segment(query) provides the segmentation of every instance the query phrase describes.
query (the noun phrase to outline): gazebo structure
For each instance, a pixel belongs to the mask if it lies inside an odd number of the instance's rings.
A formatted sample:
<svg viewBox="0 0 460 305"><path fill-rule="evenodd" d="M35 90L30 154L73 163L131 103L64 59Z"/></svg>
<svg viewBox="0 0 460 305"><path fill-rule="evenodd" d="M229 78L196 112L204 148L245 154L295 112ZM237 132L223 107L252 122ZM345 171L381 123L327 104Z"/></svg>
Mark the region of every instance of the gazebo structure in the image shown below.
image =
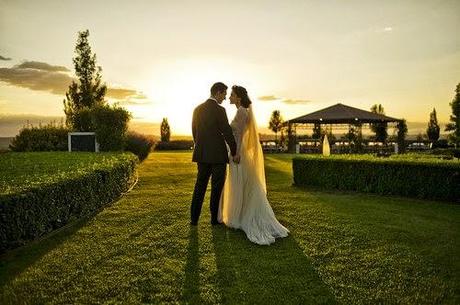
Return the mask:
<svg viewBox="0 0 460 305"><path fill-rule="evenodd" d="M371 124L381 124L387 126L393 124L395 128L396 125L403 120L363 110L339 103L338 104L286 121L285 124L288 128L288 133L291 133L290 139L295 139L294 143L301 142L297 131L316 128L320 131L323 126L327 126L325 129L331 133L332 129L337 130L346 130L349 134L351 129L362 139L362 127L370 127ZM351 139L347 142L344 138L343 141L339 141L339 145L350 147ZM321 141L318 139L309 139L314 142L316 148L316 141ZM292 151L296 149L290 145L289 150Z"/></svg>

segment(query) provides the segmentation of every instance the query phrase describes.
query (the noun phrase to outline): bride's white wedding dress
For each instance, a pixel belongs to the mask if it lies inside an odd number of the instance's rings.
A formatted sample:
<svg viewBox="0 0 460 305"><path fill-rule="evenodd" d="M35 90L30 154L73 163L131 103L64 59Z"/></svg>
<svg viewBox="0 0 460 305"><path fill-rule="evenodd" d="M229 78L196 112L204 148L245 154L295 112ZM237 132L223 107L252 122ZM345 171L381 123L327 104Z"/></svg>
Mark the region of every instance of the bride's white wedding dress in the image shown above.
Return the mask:
<svg viewBox="0 0 460 305"><path fill-rule="evenodd" d="M237 149L238 153L241 157L240 164L235 164L230 157L229 167L227 172L225 184L221 196L218 217L219 221L224 223L230 227L243 230L251 242L263 245L267 245L275 242L275 238L286 237L289 233L288 229L279 223L267 199L263 154L259 139L256 124L251 105L248 109L240 106L231 124L234 136L237 143Z"/></svg>

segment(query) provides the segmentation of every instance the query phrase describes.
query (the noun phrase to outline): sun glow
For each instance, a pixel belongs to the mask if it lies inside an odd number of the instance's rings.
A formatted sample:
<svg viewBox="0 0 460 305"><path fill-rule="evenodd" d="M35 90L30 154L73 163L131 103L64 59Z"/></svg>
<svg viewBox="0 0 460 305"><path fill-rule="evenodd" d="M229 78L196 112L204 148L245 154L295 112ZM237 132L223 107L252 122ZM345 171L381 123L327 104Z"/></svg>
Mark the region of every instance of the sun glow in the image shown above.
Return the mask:
<svg viewBox="0 0 460 305"><path fill-rule="evenodd" d="M146 107L137 107L134 114L145 121L159 122L163 117L167 117L174 134L182 135L191 133L191 121L193 109L208 98L211 85L217 81L221 81L225 83L230 87L234 84L239 83L248 79L249 73L241 68L236 63L228 61L203 59L204 60L179 60L169 64L155 67L148 83L142 84L145 93L151 101L152 106ZM227 92L227 99L223 104L230 119L234 113L234 107L229 105L228 98L230 94L230 88Z"/></svg>

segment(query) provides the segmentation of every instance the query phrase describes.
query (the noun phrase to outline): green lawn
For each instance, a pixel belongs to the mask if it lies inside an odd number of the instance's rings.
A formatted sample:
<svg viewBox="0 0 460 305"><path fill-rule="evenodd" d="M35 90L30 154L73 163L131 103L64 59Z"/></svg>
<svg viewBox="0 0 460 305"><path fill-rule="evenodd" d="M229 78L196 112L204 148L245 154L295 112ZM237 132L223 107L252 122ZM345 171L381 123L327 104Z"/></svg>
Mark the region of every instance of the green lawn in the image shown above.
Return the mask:
<svg viewBox="0 0 460 305"><path fill-rule="evenodd" d="M267 155L266 162L269 199L280 222L290 229L292 235L269 246L258 246L249 242L243 232L209 225L209 193L206 199L198 228L189 228L189 209L196 171L190 153L166 153L152 153L139 169L140 181L133 191L91 219L84 220L45 239L9 253L1 258L0 273L0 304L33 303L67 304L72 303L121 303L258 304L460 304L460 206L419 200L351 193L327 192L320 190L292 187L291 161L284 155Z"/></svg>

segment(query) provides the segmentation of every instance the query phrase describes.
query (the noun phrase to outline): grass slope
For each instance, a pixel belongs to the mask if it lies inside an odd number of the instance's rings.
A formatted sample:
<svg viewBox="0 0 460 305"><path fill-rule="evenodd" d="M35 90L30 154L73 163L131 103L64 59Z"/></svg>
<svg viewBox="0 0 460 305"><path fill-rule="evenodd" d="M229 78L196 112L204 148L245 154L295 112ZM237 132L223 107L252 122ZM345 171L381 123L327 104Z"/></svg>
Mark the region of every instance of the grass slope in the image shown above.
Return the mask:
<svg viewBox="0 0 460 305"><path fill-rule="evenodd" d="M285 156L268 155L266 162L269 199L280 222L290 229L291 235L268 247L251 244L242 232L220 227L214 228L209 225L209 192L206 199L198 228L192 229L188 226L190 202L196 172L190 153L153 153L139 168L140 181L132 192L91 219L84 220L41 241L36 242L1 257L0 272L0 304L43 303L57 304L80 303L106 303L263 304L435 304L460 304L460 266L457 257L460 252L460 206L394 197L382 197L364 194L330 192L292 187L291 161Z"/></svg>

